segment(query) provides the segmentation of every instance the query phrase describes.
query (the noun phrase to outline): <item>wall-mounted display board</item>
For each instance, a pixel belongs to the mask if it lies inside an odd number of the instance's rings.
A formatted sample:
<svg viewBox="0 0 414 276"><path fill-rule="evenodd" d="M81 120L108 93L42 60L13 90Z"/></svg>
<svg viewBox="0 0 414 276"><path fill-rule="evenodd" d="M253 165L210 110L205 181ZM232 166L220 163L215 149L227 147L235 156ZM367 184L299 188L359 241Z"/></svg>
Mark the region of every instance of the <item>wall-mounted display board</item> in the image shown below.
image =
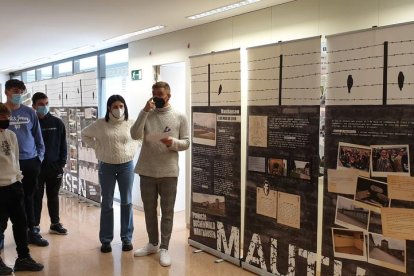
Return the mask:
<svg viewBox="0 0 414 276"><path fill-rule="evenodd" d="M317 231L318 178L319 162L319 120L321 91L320 87L321 51L320 37L305 39L251 48L247 49L248 77L248 117L246 191L243 267L261 275L269 274L284 275L316 275Z"/></svg>
<svg viewBox="0 0 414 276"><path fill-rule="evenodd" d="M68 158L66 167L64 169L64 176L62 188L67 191L78 195L84 198L100 203L100 188L98 180L98 163L93 149L87 147L81 140L81 130L96 120L98 115L97 80L96 72L88 72L74 75L28 83L25 85L30 96L37 92L43 92L48 96L51 112L56 116L62 119L66 128L68 148Z"/></svg>
<svg viewBox="0 0 414 276"><path fill-rule="evenodd" d="M241 144L240 140L241 128L240 49L191 57L192 109L192 145L191 190L191 219L189 244L202 249L221 258L240 265L240 258L241 190L241 160Z"/></svg>
<svg viewBox="0 0 414 276"><path fill-rule="evenodd" d="M414 275L414 194L413 161L414 137L414 24L404 24L350 33L335 35L327 37L328 69L326 104L326 120L323 237L321 275L358 275L365 276Z"/></svg>

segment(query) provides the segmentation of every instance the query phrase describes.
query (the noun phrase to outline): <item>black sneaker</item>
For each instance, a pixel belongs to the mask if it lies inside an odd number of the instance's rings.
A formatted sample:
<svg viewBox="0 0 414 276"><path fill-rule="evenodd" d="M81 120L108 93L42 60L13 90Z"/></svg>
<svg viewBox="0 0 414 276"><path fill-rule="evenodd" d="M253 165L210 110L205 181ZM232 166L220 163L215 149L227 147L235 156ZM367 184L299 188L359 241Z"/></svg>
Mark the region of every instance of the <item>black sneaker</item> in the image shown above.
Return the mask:
<svg viewBox="0 0 414 276"><path fill-rule="evenodd" d="M13 271L13 269L7 266L0 257L0 275L12 275Z"/></svg>
<svg viewBox="0 0 414 276"><path fill-rule="evenodd" d="M50 226L49 233L54 234L63 235L67 235L68 233L67 229L65 229L61 223L57 223L55 224L51 224Z"/></svg>
<svg viewBox="0 0 414 276"><path fill-rule="evenodd" d="M29 256L30 257L22 258L17 258L15 263L14 270L15 271L41 271L44 267L42 264L38 263L35 261Z"/></svg>
<svg viewBox="0 0 414 276"><path fill-rule="evenodd" d="M133 246L131 242L127 240L123 241L122 242L122 251L131 251L133 248Z"/></svg>
<svg viewBox="0 0 414 276"><path fill-rule="evenodd" d="M111 244L109 243L103 243L100 250L101 250L102 253L108 253L112 251Z"/></svg>
<svg viewBox="0 0 414 276"><path fill-rule="evenodd" d="M34 233L29 231L28 236L28 243L31 244L38 245L36 246L44 247L49 245L49 242L45 239L38 233Z"/></svg>

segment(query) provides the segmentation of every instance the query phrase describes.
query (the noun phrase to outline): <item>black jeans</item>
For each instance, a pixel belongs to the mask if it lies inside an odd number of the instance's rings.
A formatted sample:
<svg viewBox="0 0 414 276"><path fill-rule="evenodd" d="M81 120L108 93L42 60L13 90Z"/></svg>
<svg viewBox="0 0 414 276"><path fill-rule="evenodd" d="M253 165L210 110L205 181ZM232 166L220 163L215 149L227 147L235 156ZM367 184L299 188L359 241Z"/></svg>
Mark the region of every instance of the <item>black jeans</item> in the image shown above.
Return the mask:
<svg viewBox="0 0 414 276"><path fill-rule="evenodd" d="M20 170L22 171L23 177L22 181L24 192L24 199L27 221L28 228L33 230L33 226L36 226L34 214L34 194L38 187L38 177L40 170L40 165L41 163L38 157L33 158L25 160L20 160Z"/></svg>
<svg viewBox="0 0 414 276"><path fill-rule="evenodd" d="M24 192L22 184L23 183L17 182L13 184L8 186L0 186L0 224L3 226L7 221L10 217L12 223L12 227L17 253L19 258L24 258L29 256L29 251L27 237L27 226L24 202Z"/></svg>
<svg viewBox="0 0 414 276"><path fill-rule="evenodd" d="M60 222L59 213L59 191L62 183L63 169L59 164L55 163L42 163L40 173L38 179L38 189L35 193L34 200L34 204L35 226L40 224L43 199L45 187L46 187L47 205L51 223L55 224Z"/></svg>

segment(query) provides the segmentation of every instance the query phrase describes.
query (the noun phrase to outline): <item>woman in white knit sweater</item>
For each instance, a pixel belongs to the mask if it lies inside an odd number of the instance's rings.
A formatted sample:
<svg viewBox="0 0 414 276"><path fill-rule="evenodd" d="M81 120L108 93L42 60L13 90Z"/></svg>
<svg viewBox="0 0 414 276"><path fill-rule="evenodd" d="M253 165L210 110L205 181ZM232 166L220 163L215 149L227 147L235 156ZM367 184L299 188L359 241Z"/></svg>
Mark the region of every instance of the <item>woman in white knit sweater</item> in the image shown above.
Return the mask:
<svg viewBox="0 0 414 276"><path fill-rule="evenodd" d="M112 95L107 102L107 109L105 118L101 118L83 130L82 131L82 138L84 142L95 150L96 156L99 161L99 180L101 188L101 194L102 198L101 207L100 228L99 237L102 244L101 249L102 253L112 252L111 243L113 239L114 226L113 201L115 185L118 181L121 201L121 229L122 251L130 251L133 247L131 242L134 228L133 222L132 201L132 189L134 178L134 170L133 159L137 149L138 141L133 139L130 134L130 129L134 122L128 119L128 109L125 101L123 97L119 95Z"/></svg>

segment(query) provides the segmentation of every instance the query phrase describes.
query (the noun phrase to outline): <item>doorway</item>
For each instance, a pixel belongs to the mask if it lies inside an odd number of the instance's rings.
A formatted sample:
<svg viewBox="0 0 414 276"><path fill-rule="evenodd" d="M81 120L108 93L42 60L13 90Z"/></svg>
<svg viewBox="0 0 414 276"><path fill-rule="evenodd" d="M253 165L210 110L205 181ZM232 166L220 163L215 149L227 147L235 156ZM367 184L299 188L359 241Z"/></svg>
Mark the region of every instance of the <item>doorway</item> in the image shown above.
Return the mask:
<svg viewBox="0 0 414 276"><path fill-rule="evenodd" d="M154 81L163 81L167 82L170 86L171 90L171 95L170 104L177 110L185 114L186 114L186 94L185 67L185 62L180 62L176 63L173 63L155 66ZM177 190L177 194L174 211L177 212L185 210L186 192L186 159L185 152L179 152L179 165L180 171L178 179Z"/></svg>

